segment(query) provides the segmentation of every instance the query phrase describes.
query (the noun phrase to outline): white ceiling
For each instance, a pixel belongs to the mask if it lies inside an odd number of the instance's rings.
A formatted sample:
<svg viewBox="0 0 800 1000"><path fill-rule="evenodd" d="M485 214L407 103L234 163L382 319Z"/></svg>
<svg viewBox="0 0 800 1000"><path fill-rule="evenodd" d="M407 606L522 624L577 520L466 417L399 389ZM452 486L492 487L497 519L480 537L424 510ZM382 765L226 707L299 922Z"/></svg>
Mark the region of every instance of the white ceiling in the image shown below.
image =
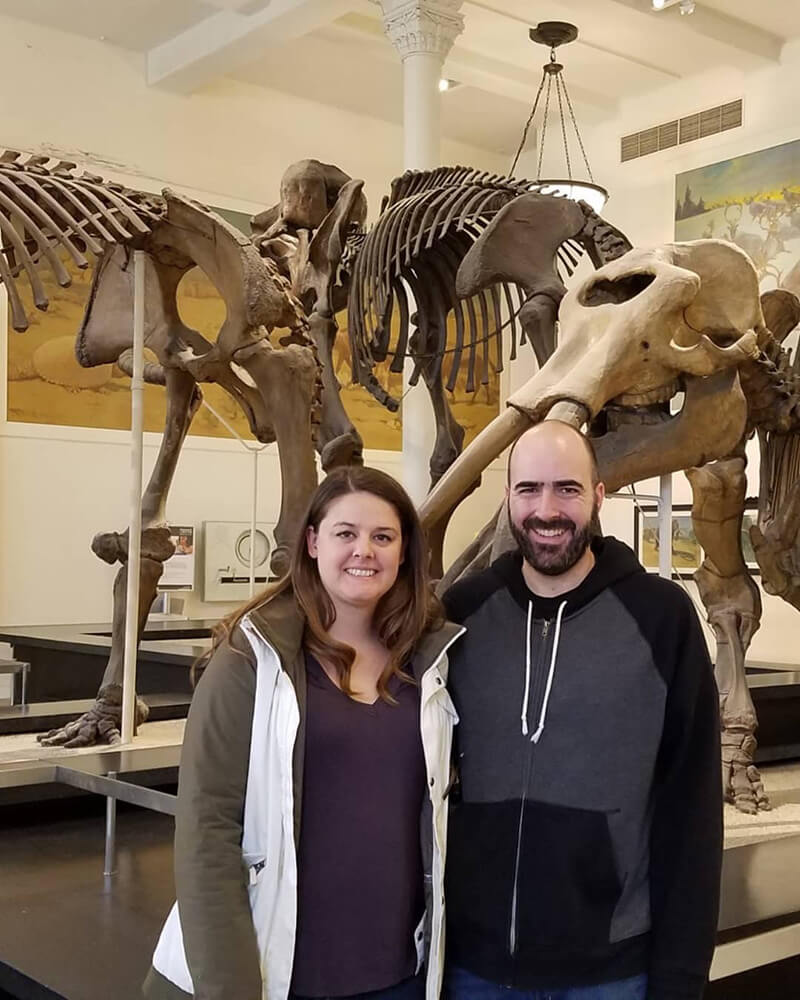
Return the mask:
<svg viewBox="0 0 800 1000"><path fill-rule="evenodd" d="M215 7L199 0L100 0L0 0L0 14L18 18L92 38L105 40L112 44L138 51L145 51L210 16L216 12Z"/></svg>
<svg viewBox="0 0 800 1000"><path fill-rule="evenodd" d="M560 53L578 119L583 124L610 118L623 96L649 92L669 82L717 67L755 69L777 62L783 43L800 35L800 0L696 0L695 14L681 17L677 7L653 13L647 0L476 0L465 0L461 8L466 24L448 59L443 72L461 85L442 96L442 123L445 136L506 154L514 151L538 83L547 50L528 41L528 26L542 20L568 20L580 26L580 38ZM188 91L223 75L388 120L400 122L402 111L402 72L398 57L382 33L378 7L366 0L69 0L0 0L0 14L46 25L146 54L146 71L152 85Z"/></svg>

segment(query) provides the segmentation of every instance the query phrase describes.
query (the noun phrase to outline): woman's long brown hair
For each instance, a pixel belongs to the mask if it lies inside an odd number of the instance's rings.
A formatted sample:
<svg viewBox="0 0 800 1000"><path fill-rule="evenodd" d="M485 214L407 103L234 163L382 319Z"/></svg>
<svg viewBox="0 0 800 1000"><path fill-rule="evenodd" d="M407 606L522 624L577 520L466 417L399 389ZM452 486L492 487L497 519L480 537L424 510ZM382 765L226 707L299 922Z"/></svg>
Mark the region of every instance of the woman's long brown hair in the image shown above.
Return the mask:
<svg viewBox="0 0 800 1000"><path fill-rule="evenodd" d="M413 503L401 485L388 474L373 468L353 466L333 470L319 485L313 494L295 539L289 573L220 623L215 630L215 640L210 655L223 639L228 638L245 615L290 588L306 619L304 646L318 659L335 670L341 690L351 697L355 696L349 679L356 652L353 648L332 639L328 632L336 617L335 607L320 578L316 560L309 555L306 539L309 526L317 532L331 504L340 497L358 492L371 494L389 503L396 512L400 523L404 557L394 584L380 599L374 611L373 622L377 634L389 652L389 660L377 684L379 698L394 703L387 684L394 675L409 683L414 681L405 670L418 640L424 632L441 624L443 617L441 605L433 593L428 574L428 552L425 536ZM199 664L205 665L207 656Z"/></svg>

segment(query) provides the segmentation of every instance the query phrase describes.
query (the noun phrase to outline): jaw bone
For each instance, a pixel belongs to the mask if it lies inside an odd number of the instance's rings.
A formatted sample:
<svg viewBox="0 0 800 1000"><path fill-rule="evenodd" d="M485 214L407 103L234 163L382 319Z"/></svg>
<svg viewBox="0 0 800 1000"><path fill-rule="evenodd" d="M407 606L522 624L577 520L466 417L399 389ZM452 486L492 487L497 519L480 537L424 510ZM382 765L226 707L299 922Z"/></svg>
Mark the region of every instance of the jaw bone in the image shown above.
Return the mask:
<svg viewBox="0 0 800 1000"><path fill-rule="evenodd" d="M610 493L628 484L652 477L702 465L729 454L740 440L745 430L747 406L736 369L728 369L707 378L687 377L684 404L679 413L662 422L624 424L593 440L601 477Z"/></svg>

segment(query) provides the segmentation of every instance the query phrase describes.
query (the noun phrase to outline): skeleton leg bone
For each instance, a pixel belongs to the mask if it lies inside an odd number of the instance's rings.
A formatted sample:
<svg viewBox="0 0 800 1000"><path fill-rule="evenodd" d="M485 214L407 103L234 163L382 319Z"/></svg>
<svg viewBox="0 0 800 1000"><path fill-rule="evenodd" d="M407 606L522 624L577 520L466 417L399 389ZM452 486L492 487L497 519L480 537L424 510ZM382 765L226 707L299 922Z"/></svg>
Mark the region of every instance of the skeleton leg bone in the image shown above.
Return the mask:
<svg viewBox="0 0 800 1000"><path fill-rule="evenodd" d="M137 634L140 638L163 571L163 563L175 552L164 519L165 504L182 445L193 417L200 404L201 396L194 379L185 371L166 369L167 409L165 430L157 459L142 500L142 536ZM111 532L96 535L91 546L98 557L111 564L118 561L122 564L114 581L111 650L108 662L94 706L78 719L36 737L43 745L72 747L120 742L127 578L128 534ZM144 702L137 697L133 731L147 718L148 710Z"/></svg>
<svg viewBox="0 0 800 1000"><path fill-rule="evenodd" d="M455 418L447 400L442 379L442 355L428 357L421 365L421 373L430 397L434 412L436 427L436 438L429 465L431 478L431 486L435 485L460 454L462 449L465 431Z"/></svg>
<svg viewBox="0 0 800 1000"><path fill-rule="evenodd" d="M745 657L748 646L760 623L761 601L758 588L747 571L742 555L740 538L746 488L745 461L741 447L738 455L687 471L693 494L692 516L697 538L705 553L705 559L694 577L717 643L716 676L720 699L722 737L723 789L726 798L742 812L753 813L770 807L753 756L755 749L756 714L746 681Z"/></svg>
<svg viewBox="0 0 800 1000"><path fill-rule="evenodd" d="M762 490L770 490L761 494L771 497L768 509L762 521L760 514L759 525L751 527L751 538L762 575L762 583L766 592L778 596L796 608L800 609L800 549L797 542L800 537L800 480L791 481L780 489L774 488L765 475ZM762 470L766 463L762 446Z"/></svg>
<svg viewBox="0 0 800 1000"><path fill-rule="evenodd" d="M247 371L264 399L272 401L272 412L281 470L281 509L275 532L277 544L271 560L271 571L282 576L289 569L289 547L310 497L317 484L317 474L314 456L313 423L318 420L318 368L312 352L304 347L293 345L277 350L265 339L255 344L242 348L234 353L234 360Z"/></svg>
<svg viewBox="0 0 800 1000"><path fill-rule="evenodd" d="M321 377L323 386L321 416L317 445L320 453L322 466L325 472L342 465L363 464L363 441L344 408L340 397L341 386L334 370L333 359L333 347L338 331L338 325L334 317L315 312L309 318L309 334L316 347L321 369Z"/></svg>

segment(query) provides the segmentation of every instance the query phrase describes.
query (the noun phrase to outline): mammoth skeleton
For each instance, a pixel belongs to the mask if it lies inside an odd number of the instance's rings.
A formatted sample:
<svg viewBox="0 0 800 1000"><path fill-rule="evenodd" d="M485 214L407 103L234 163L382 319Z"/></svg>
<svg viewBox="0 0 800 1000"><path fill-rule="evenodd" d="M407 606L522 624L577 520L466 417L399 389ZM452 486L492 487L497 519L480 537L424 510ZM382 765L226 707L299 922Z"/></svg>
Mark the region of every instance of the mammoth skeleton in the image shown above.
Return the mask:
<svg viewBox="0 0 800 1000"><path fill-rule="evenodd" d="M757 428L762 445L762 496L753 542L767 589L800 606L797 574L800 520L800 396L797 375L779 343L800 318L800 303L783 291L759 295L756 271L744 252L719 240L632 251L599 269L566 294L559 308L560 346L530 381L508 399L508 409L487 427L442 478L422 505L421 514L433 534L484 468L532 422L561 418L579 428L588 424L603 479L610 491L658 474L686 470L693 492L692 521L706 557L695 578L717 642L716 673L720 693L724 785L727 798L745 812L769 807L754 760L756 715L746 682L744 656L761 617L760 595L743 561L740 536L746 486L744 442ZM503 508L448 573L443 585L482 566L512 544ZM468 256L459 272L458 287L463 294L473 293L480 282ZM674 414L669 402L681 393L684 401Z"/></svg>
<svg viewBox="0 0 800 1000"><path fill-rule="evenodd" d="M30 281L36 307L44 310L49 305L37 267L46 263L62 287L71 281L59 255L65 252L79 268L88 268L91 254L97 259L88 305L76 342L76 359L86 367L115 362L125 373L132 374L133 251L143 251L145 260L144 341L158 360L145 366L144 380L166 387L166 422L158 456L142 500L142 535L138 625L140 636L167 558L174 552L166 524L166 501L182 445L201 398L199 382L217 382L245 413L254 436L263 443L277 441L282 470L281 511L276 531L278 545L272 566L279 571L286 566L287 544L317 479L312 435L320 397L319 367L303 307L272 260L262 258L252 242L208 209L168 190L160 197L137 192L77 169L76 165L8 151L0 155L0 278L8 290L13 327L24 332L29 322L15 281L24 272ZM119 739L128 549L127 532L96 535L91 547L103 561L122 564L115 581L111 652L94 707L78 720L39 738L44 742L73 746ZM214 343L182 323L175 296L183 275L196 265L205 272L225 302L227 313ZM281 345L273 345L269 333L283 328L288 332ZM137 701L136 722L146 717L146 705Z"/></svg>
<svg viewBox="0 0 800 1000"><path fill-rule="evenodd" d="M757 429L762 448L760 515L752 537L766 588L798 606L800 503L798 492L800 396L796 366L779 345L798 318L798 302L786 292L768 293L760 304L756 271L746 256L734 246L715 240L634 252L625 237L585 206L531 192L529 184L455 168L409 173L396 180L378 221L362 241L351 275L348 324L355 377L390 409L397 405L373 375L375 363L392 356L392 369L399 372L407 355L428 384L437 420L437 439L430 467L434 490L422 506L433 548L433 566L440 569L444 534L453 509L475 485L483 469L532 421L555 416L587 429L595 441L604 478L611 489L662 473L686 470L693 489L693 520L706 556L696 578L717 642L717 677L721 695L725 790L741 810L751 811L768 806L753 759L756 717L745 679L744 656L761 614L759 593L744 565L739 534L746 486L744 440ZM443 395L445 363L451 357L447 388L452 390L460 365L466 363L468 388L474 388L476 372L487 379L490 339L497 337L496 369L502 369L502 329L510 325L512 360L516 351L517 324L541 363L539 375L509 400L509 410L484 431L450 470L463 438ZM509 542L500 514L449 571L445 583L482 564ZM562 272L569 274L584 249L599 270L567 296ZM455 324L455 347L446 347L446 319L452 310ZM390 321L395 309L400 321L392 351ZM680 393L684 401L676 415L669 414L670 401ZM561 326L561 343L556 351L556 320Z"/></svg>

